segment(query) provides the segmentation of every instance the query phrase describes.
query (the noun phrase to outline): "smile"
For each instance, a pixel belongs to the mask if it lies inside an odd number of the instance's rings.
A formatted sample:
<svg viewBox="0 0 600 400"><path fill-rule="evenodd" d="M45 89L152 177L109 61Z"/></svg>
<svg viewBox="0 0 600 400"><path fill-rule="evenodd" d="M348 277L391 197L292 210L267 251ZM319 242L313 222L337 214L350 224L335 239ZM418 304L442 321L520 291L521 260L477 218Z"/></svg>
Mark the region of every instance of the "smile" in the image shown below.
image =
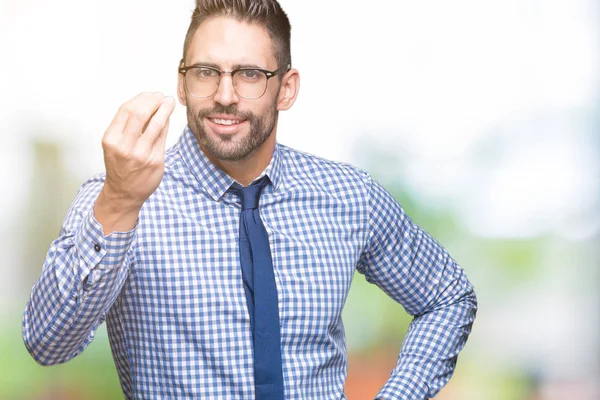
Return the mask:
<svg viewBox="0 0 600 400"><path fill-rule="evenodd" d="M228 118L224 116L217 117L207 117L206 120L208 125L213 132L219 135L231 135L236 134L241 132L243 128L246 124L247 120L233 117L234 118Z"/></svg>
<svg viewBox="0 0 600 400"><path fill-rule="evenodd" d="M225 119L209 118L211 122L215 123L216 124L226 126L230 126L239 124L244 121L237 119Z"/></svg>

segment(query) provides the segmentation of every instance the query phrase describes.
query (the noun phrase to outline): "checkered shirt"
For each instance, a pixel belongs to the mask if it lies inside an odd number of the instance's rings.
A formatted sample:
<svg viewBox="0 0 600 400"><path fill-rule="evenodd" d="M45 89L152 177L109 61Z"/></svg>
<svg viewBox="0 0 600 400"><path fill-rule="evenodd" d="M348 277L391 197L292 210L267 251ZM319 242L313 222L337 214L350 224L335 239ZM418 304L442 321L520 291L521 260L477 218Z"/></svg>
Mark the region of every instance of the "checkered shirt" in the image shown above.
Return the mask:
<svg viewBox="0 0 600 400"><path fill-rule="evenodd" d="M166 152L164 179L142 208L136 227L128 232L115 232L105 237L101 226L94 218L93 205L104 183L104 174L93 177L82 186L68 212L58 237L50 246L39 280L35 283L24 314L22 327L24 341L33 358L43 366L65 362L82 352L93 339L96 329L105 319L111 348L124 394L127 399L254 399L252 336L241 274L238 240L240 206L238 197L229 189L235 181L208 160L187 126L177 143ZM278 293L285 399L328 400L346 399L343 390L347 372L347 354L341 313L356 269L400 304L413 317L396 365L377 398L386 399L423 399L434 396L452 376L458 355L467 340L477 309L476 296L463 270L432 237L413 223L389 193L364 171L345 163L329 161L277 144L272 159L264 172L272 182L262 191L259 210L268 233Z"/></svg>

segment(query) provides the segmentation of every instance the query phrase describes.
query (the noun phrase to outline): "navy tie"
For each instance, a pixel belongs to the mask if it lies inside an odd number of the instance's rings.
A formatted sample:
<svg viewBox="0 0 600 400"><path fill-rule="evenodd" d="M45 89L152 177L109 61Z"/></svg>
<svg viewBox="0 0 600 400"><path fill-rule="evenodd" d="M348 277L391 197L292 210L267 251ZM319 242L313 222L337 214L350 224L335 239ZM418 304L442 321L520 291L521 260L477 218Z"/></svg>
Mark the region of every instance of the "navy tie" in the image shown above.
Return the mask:
<svg viewBox="0 0 600 400"><path fill-rule="evenodd" d="M269 183L269 179L265 176L252 185L244 187L236 183L232 186L233 192L239 196L241 201L241 209L239 241L242 276L249 313L253 339L254 355L255 400L284 400L282 362L281 357L278 300L271 255L267 232L260 217L258 206L261 191Z"/></svg>

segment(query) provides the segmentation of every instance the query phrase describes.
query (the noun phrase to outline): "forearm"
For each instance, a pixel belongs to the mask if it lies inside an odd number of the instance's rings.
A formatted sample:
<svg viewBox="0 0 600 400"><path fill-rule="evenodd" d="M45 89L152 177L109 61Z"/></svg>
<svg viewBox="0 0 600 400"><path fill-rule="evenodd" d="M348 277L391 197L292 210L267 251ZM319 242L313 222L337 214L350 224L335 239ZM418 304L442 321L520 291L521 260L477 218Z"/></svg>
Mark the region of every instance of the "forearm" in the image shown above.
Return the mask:
<svg viewBox="0 0 600 400"><path fill-rule="evenodd" d="M456 302L439 305L436 309L414 318L402 346L397 365L392 371L392 375L379 393L377 397L383 399L422 400L432 398L447 384L453 374L459 353L465 345L475 318L477 307L477 300L472 288L469 284L460 298L448 300Z"/></svg>
<svg viewBox="0 0 600 400"><path fill-rule="evenodd" d="M399 302L414 319L410 326L392 376L378 395L381 399L423 400L434 396L449 380L453 373L458 354L465 344L476 316L477 302L474 290L464 271L441 245L434 238L411 221L402 208L378 183L371 181L371 209L369 220L370 233L358 267L368 280L376 284L392 298Z"/></svg>
<svg viewBox="0 0 600 400"><path fill-rule="evenodd" d="M132 243L134 231L112 234L105 238L101 226L89 212L76 230L63 227L61 235L51 246L44 264L41 276L33 287L23 318L23 338L26 346L33 358L40 364L49 365L67 361L82 351L91 342L94 332L104 319L107 311L116 299L127 277L129 261L127 255L128 250Z"/></svg>

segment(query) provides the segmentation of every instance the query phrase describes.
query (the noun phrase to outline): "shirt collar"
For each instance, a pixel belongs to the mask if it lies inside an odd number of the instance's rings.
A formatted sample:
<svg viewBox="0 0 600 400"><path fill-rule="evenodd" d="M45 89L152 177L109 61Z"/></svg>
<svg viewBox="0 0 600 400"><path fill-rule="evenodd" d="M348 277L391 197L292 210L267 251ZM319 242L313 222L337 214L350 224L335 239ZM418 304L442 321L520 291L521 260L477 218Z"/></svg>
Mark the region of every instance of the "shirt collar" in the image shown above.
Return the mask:
<svg viewBox="0 0 600 400"><path fill-rule="evenodd" d="M199 146L193 133L187 124L179 140L179 152L182 159L187 167L192 173L196 179L214 200L218 201L222 196L230 187L236 181L210 161ZM282 172L282 166L280 145L276 143L273 155L267 167L256 179L260 179L262 176L267 175L275 191L281 186Z"/></svg>

